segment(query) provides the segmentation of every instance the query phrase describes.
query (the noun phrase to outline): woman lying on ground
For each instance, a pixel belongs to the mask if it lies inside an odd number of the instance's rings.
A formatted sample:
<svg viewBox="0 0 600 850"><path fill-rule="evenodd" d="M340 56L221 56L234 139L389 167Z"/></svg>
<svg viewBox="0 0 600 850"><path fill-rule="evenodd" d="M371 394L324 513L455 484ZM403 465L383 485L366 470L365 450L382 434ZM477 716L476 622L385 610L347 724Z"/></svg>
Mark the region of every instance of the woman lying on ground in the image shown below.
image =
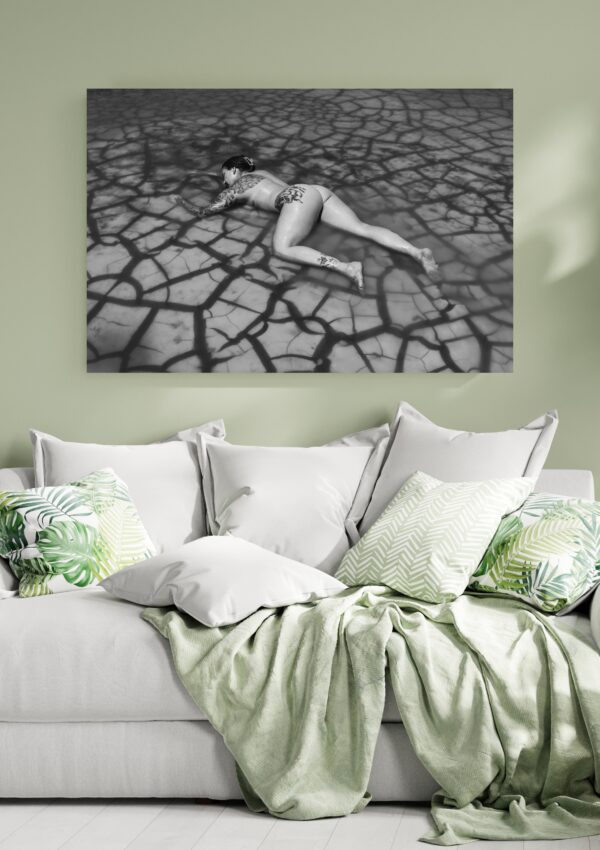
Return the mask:
<svg viewBox="0 0 600 850"><path fill-rule="evenodd" d="M216 199L203 209L175 194L170 198L196 216L203 217L220 213L238 203L244 203L266 211L279 213L273 239L273 249L276 256L291 262L330 269L339 272L354 282L361 293L364 289L362 264L358 262L345 262L302 244L319 220L342 231L368 239L386 248L411 256L434 282L440 279L439 269L430 249L419 249L388 228L365 223L332 191L324 185L302 183L288 184L266 170L255 170L254 160L247 156L233 156L222 164L223 180L227 188L218 195Z"/></svg>

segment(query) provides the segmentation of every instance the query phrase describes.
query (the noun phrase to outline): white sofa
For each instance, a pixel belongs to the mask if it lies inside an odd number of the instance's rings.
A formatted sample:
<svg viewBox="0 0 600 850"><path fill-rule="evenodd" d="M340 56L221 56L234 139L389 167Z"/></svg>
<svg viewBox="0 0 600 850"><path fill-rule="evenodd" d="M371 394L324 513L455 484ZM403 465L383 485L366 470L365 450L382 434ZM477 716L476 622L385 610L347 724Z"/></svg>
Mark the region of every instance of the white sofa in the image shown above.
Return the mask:
<svg viewBox="0 0 600 850"><path fill-rule="evenodd" d="M71 593L29 599L9 598L0 601L0 797L173 797L235 799L241 797L232 756L188 695L173 670L167 642L141 616L142 608L113 598L99 587ZM392 698L387 700L369 788L375 801L428 801L437 785L415 756ZM542 472L536 490L593 499L593 478L589 471L549 470ZM9 478L25 487L32 486L31 470L16 470ZM569 614L573 628L590 632L590 621L585 615Z"/></svg>

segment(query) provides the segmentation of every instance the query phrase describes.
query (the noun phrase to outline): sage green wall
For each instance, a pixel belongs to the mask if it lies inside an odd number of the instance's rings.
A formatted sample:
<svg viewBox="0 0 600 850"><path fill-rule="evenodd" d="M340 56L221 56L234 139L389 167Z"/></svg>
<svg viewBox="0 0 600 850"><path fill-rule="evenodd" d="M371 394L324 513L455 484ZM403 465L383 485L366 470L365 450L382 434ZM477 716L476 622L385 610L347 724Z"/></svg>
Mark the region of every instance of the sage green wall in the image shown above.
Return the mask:
<svg viewBox="0 0 600 850"><path fill-rule="evenodd" d="M29 462L27 429L33 426L72 440L142 441L212 417L224 416L233 441L310 444L384 419L404 397L440 423L472 429L493 429L524 423L551 406L559 408L561 421L550 460L552 466L593 468L600 483L600 368L599 168L600 103L597 34L600 29L600 4L595 0L246 0L0 0L1 171L0 332L2 359L0 466ZM221 375L87 375L85 364L85 88L90 87L275 87L513 87L515 91L515 372L510 375Z"/></svg>

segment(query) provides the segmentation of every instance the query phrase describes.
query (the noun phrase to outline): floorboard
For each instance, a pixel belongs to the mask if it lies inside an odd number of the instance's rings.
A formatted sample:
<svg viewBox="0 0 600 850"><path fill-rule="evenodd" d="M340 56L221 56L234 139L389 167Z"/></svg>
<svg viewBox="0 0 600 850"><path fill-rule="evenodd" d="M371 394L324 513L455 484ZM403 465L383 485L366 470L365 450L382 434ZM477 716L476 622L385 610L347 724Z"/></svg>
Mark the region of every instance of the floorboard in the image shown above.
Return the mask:
<svg viewBox="0 0 600 850"><path fill-rule="evenodd" d="M364 848L377 848L377 850L390 850L394 841L403 817L403 811L400 806L378 805L371 805L360 813L339 820L325 850L364 850Z"/></svg>
<svg viewBox="0 0 600 850"><path fill-rule="evenodd" d="M70 837L88 824L106 808L106 803L100 801L74 805L70 802L54 802L45 807L1 842L2 850L29 850L29 848L43 848L43 850L58 850Z"/></svg>
<svg viewBox="0 0 600 850"><path fill-rule="evenodd" d="M17 830L22 827L48 806L48 801L43 801L39 803L33 802L20 801L15 803L0 803L0 843L6 839Z"/></svg>
<svg viewBox="0 0 600 850"><path fill-rule="evenodd" d="M275 818L265 815L252 813L241 804L229 804L204 834L193 846L193 850L249 850L257 850L260 845L279 821Z"/></svg>
<svg viewBox="0 0 600 850"><path fill-rule="evenodd" d="M0 850L308 850L423 850L428 846L419 840L433 825L426 805L372 804L361 813L344 818L333 818L302 822L288 821L251 813L239 802L163 800L33 800L0 802ZM600 850L600 836L555 841L473 842L468 850Z"/></svg>
<svg viewBox="0 0 600 850"><path fill-rule="evenodd" d="M101 813L75 834L61 846L61 850L124 850L151 822L157 818L167 805L165 801L156 802L136 801L117 801L106 807Z"/></svg>
<svg viewBox="0 0 600 850"><path fill-rule="evenodd" d="M225 807L220 804L202 804L186 802L173 801L153 820L143 830L128 846L126 850L190 850L222 813Z"/></svg>

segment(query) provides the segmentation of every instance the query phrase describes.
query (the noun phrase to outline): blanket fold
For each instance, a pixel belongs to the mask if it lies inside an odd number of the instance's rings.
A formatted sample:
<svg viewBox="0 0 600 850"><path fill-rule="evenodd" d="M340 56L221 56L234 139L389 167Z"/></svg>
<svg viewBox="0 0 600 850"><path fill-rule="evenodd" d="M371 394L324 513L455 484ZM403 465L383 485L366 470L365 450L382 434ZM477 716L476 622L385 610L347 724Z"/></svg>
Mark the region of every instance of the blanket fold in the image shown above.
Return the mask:
<svg viewBox="0 0 600 850"><path fill-rule="evenodd" d="M386 667L405 728L418 757L441 787L431 803L435 828L424 840L446 846L478 839L543 839L600 834L599 758L600 754L600 656L589 638L568 622L552 619L515 600L466 596L445 604L430 604L402 597L383 587L361 587L318 602L260 610L235 626L208 629L173 609L146 609L143 616L170 641L175 667L186 689L220 735L236 759L241 787L250 808L293 820L345 815L362 809L370 799L367 788L384 705Z"/></svg>

